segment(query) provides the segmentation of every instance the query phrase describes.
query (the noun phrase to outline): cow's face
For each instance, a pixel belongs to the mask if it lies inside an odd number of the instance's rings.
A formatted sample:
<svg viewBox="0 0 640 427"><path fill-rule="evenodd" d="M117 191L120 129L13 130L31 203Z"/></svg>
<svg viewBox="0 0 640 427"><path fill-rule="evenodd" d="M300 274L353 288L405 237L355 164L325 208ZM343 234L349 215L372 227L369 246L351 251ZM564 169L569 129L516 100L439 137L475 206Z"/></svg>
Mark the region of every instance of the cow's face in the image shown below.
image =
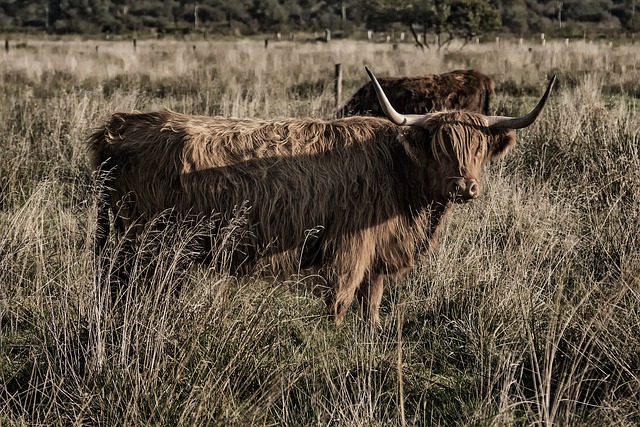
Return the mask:
<svg viewBox="0 0 640 427"><path fill-rule="evenodd" d="M513 130L488 130L485 117L478 114L456 111L433 114L424 125L427 131L428 139L420 143L423 147L408 143L404 146L412 150L426 150L421 157L425 159L425 172L430 192L439 199L459 203L468 202L480 196L481 192L481 176L484 165L489 161L505 154L515 144L515 134Z"/></svg>

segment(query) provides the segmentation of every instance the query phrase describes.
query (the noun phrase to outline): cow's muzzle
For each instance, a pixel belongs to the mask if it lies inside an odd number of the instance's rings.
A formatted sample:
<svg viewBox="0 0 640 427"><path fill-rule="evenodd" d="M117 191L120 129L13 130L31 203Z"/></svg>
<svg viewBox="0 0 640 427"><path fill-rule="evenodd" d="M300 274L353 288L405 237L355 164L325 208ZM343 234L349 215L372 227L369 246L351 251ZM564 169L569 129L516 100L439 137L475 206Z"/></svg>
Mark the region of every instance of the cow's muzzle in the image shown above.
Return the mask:
<svg viewBox="0 0 640 427"><path fill-rule="evenodd" d="M464 203L476 199L480 194L480 185L476 179L466 179L461 177L459 178L450 179L447 190L448 199L456 203Z"/></svg>

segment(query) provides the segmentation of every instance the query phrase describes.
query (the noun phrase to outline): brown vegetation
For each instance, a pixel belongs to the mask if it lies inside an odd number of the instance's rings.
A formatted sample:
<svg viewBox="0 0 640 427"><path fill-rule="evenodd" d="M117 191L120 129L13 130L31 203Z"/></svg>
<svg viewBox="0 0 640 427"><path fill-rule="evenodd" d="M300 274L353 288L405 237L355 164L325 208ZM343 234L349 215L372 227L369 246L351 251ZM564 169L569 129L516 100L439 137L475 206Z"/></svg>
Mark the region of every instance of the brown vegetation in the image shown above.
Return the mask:
<svg viewBox="0 0 640 427"><path fill-rule="evenodd" d="M481 45L429 55L417 55L414 48L347 42L299 46L290 43L234 42L188 43L139 41L135 53L130 43L29 41L29 49L10 50L0 62L0 364L0 424L317 425L506 425L638 425L640 346L638 315L640 308L640 170L637 47L591 44ZM116 111L156 111L165 107L182 113L272 119L282 117L329 117L334 114L333 66L342 62L345 94L351 94L366 81L361 64L372 64L379 75L415 75L427 69L437 73L460 68L476 68L496 79L495 113L516 116L531 109L548 74L558 74L560 86L535 125L521 131L510 155L486 171L484 195L472 204L459 206L442 230L439 247L406 278L395 282L381 302L382 331L374 336L363 330L358 312L348 313L341 328L329 323L309 277L286 280L239 279L212 268L175 268L191 258L191 232L178 222L160 233L150 227L141 234L143 249L133 261L131 273L137 284L124 290L120 306L112 307L107 288L95 279L93 241L97 212L96 185L85 144L86 134ZM106 250L118 254L118 242L109 238Z"/></svg>

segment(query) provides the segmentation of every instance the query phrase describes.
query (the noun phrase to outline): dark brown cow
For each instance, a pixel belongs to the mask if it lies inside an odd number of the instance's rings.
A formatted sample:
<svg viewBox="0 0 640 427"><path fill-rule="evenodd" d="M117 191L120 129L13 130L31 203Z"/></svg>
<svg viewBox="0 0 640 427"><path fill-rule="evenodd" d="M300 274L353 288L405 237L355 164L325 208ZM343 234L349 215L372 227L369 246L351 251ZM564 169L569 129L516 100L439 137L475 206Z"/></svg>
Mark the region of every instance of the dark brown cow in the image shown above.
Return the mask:
<svg viewBox="0 0 640 427"><path fill-rule="evenodd" d="M420 115L401 115L392 108L381 89L375 86L387 118L357 117L330 120L296 119L272 121L184 115L169 111L146 113L116 113L88 139L94 167L110 174L108 201L99 211L99 226L108 227L108 208L114 211L117 232L135 239L138 228L169 208L182 217L216 218L211 234L235 219L244 206L245 232L235 240L233 257L238 265L295 274L302 266L316 269L334 289L328 309L339 324L358 290L363 297L364 313L372 325L379 326L379 307L385 278L406 273L435 242L441 225L455 203L471 201L481 194L480 177L484 164L505 154L515 142L515 130L531 125L543 109L555 77L537 106L528 115L518 118L487 116L477 113L454 111ZM98 247L103 246L105 237L102 233Z"/></svg>
<svg viewBox="0 0 640 427"><path fill-rule="evenodd" d="M490 115L490 105L494 92L495 84L492 78L475 70L456 70L447 73L397 77L386 77L378 79L381 86L391 103L402 114L424 114L428 112L450 110L463 110ZM338 113L338 117L358 115L384 116L372 82L368 82L361 87Z"/></svg>

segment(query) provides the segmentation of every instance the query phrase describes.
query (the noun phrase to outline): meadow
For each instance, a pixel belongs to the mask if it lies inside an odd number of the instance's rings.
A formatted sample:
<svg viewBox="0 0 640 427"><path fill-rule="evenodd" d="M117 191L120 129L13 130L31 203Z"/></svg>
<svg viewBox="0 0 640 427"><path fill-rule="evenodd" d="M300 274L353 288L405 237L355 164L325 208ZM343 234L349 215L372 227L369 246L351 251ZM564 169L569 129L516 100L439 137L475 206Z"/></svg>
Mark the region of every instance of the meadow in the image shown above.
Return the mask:
<svg viewBox="0 0 640 427"><path fill-rule="evenodd" d="M640 188L640 46L581 42L536 44L483 44L422 52L409 44L392 45L342 40L325 43L271 42L266 50L263 41L138 41L136 51L128 41L33 40L0 53L0 425L217 425L364 426L433 425L526 426L530 425L631 426L640 424ZM365 64L379 76L444 72L461 68L477 68L496 79L495 113L514 115L528 111L542 92L551 73L560 79L544 112L534 125L517 132L517 146L504 160L489 167L483 179L485 194L474 203L456 207L441 236L440 245L414 273L386 287L382 307L382 330L374 333L365 328L356 306L351 308L344 325L337 327L325 316L324 301L303 277L282 281L232 277L206 265L178 268L188 251L189 230L176 230L159 250L151 272L140 262L140 284L127 289L123 305L112 306L106 284L97 279L93 249L98 181L89 165L85 137L113 112L167 108L184 113L247 117L331 117L336 111L332 78L336 62L343 66L343 103L366 80Z"/></svg>

